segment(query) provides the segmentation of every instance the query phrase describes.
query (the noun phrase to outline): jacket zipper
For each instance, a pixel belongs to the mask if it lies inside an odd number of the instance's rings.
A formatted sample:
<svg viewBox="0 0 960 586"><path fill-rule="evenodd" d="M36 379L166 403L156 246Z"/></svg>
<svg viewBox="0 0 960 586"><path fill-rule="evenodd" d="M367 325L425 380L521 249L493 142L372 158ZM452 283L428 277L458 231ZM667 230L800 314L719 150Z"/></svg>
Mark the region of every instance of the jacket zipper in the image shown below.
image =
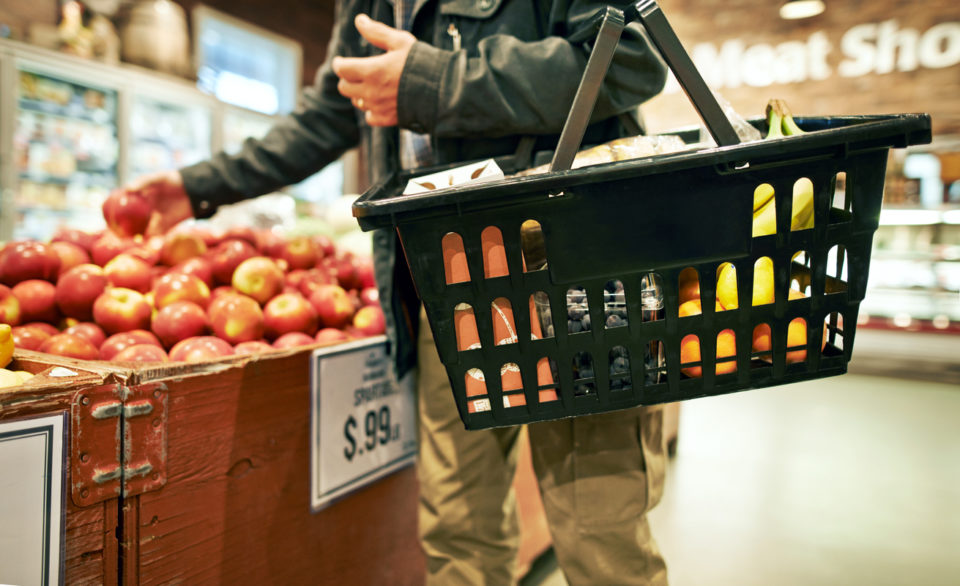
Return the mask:
<svg viewBox="0 0 960 586"><path fill-rule="evenodd" d="M453 51L459 51L461 48L461 35L459 30L454 22L450 22L447 29L447 33L452 39L453 47Z"/></svg>

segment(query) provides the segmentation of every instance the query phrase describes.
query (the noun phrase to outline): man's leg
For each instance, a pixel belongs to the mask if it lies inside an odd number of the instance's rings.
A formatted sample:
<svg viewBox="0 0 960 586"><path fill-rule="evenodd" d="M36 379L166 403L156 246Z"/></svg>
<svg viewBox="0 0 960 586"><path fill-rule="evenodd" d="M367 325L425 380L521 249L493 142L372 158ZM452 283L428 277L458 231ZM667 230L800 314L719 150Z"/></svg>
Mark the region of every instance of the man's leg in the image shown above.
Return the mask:
<svg viewBox="0 0 960 586"><path fill-rule="evenodd" d="M648 407L529 425L532 456L559 564L570 584L667 584L665 563L650 532L646 514L661 498L666 456L662 428L662 408Z"/></svg>
<svg viewBox="0 0 960 586"><path fill-rule="evenodd" d="M512 584L519 537L512 483L516 466L516 442L520 427L466 432L459 417L446 372L440 360L425 316L421 314L420 337L418 341L418 387L419 439L418 475L420 486L419 529L422 545L427 558L428 584Z"/></svg>

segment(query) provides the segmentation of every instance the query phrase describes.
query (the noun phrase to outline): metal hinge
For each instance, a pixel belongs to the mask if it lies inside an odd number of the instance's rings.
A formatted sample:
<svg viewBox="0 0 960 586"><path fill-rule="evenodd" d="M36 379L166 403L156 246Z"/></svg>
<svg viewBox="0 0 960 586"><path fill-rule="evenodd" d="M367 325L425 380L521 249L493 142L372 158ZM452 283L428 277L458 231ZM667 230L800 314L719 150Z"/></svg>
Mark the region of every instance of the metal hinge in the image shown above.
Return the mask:
<svg viewBox="0 0 960 586"><path fill-rule="evenodd" d="M71 493L74 503L79 506L87 506L120 496L127 497L158 489L166 483L166 439L167 397L165 385L153 383L129 387L119 384L107 385L80 390L75 396L71 408Z"/></svg>

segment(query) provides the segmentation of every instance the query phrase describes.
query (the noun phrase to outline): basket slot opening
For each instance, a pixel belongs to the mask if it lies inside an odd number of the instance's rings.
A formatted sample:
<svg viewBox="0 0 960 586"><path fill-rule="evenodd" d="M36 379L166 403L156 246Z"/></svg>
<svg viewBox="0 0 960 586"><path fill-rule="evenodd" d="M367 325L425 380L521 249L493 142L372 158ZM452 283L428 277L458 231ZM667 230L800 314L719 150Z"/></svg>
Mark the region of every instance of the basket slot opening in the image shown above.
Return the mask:
<svg viewBox="0 0 960 586"><path fill-rule="evenodd" d="M629 352L625 346L614 346L609 353L609 374L610 378L609 387L612 392L629 391L632 387Z"/></svg>
<svg viewBox="0 0 960 586"><path fill-rule="evenodd" d="M792 256L790 280L790 291L788 291L788 300L794 300L811 296L812 264L812 260L807 251L799 250Z"/></svg>
<svg viewBox="0 0 960 586"><path fill-rule="evenodd" d="M531 272L541 270L545 270L547 266L545 243L541 225L537 220L530 219L523 222L521 226L521 247L524 272Z"/></svg>
<svg viewBox="0 0 960 586"><path fill-rule="evenodd" d="M812 181L807 177L801 177L793 184L791 223L791 231L797 231L810 229L814 228L814 186Z"/></svg>
<svg viewBox="0 0 960 586"><path fill-rule="evenodd" d="M477 325L476 318L473 307L466 303L460 303L454 307L454 321L457 346L458 351L465 351L477 349L481 347L481 343Z"/></svg>
<svg viewBox="0 0 960 586"><path fill-rule="evenodd" d="M852 198L847 198L847 175L845 171L840 171L834 175L832 180L833 194L831 208L849 213L851 212Z"/></svg>
<svg viewBox="0 0 960 586"><path fill-rule="evenodd" d="M788 325L787 338L787 343L786 364L792 364L804 362L807 356L806 346L807 342L807 323L805 319L800 317L792 319Z"/></svg>
<svg viewBox="0 0 960 586"><path fill-rule="evenodd" d="M538 339L553 338L555 335L555 328L552 319L551 307L548 294L543 291L537 291L530 296L529 300L529 304L531 331L531 338Z"/></svg>
<svg viewBox="0 0 960 586"><path fill-rule="evenodd" d="M753 306L765 305L774 303L775 298L774 285L774 263L771 257L764 256L757 259L754 264L752 303Z"/></svg>
<svg viewBox="0 0 960 586"><path fill-rule="evenodd" d="M736 359L736 336L733 329L725 329L718 333L716 341L716 374L726 374L736 372L737 368ZM681 339L681 372L691 378L702 377L702 364L700 342L699 337L694 334L690 334Z"/></svg>
<svg viewBox="0 0 960 586"><path fill-rule="evenodd" d="M464 373L465 385L468 408L468 413L473 413L487 411L491 411L490 401L487 395L487 390L485 380L485 376L482 370L477 368L473 368Z"/></svg>
<svg viewBox="0 0 960 586"><path fill-rule="evenodd" d="M574 396L596 395L595 374L591 355L587 352L578 352L573 358L572 363L572 367L574 383Z"/></svg>
<svg viewBox="0 0 960 586"><path fill-rule="evenodd" d="M541 402L543 402L544 391L552 389L555 391L559 385L559 372L557 366L556 361L551 358L544 356L539 359L537 363L537 386L541 393ZM557 398L554 391L553 400Z"/></svg>
<svg viewBox="0 0 960 586"><path fill-rule="evenodd" d="M497 226L487 226L481 233L481 245L483 258L484 278L494 278L506 276L509 274L507 259L501 231Z"/></svg>
<svg viewBox="0 0 960 586"><path fill-rule="evenodd" d="M844 340L843 317L839 312L832 312L826 315L824 326L824 337L823 354L829 356L838 355L842 355L844 348Z"/></svg>
<svg viewBox="0 0 960 586"><path fill-rule="evenodd" d="M652 272L642 275L640 283L640 287L642 318L642 322L651 322L665 319L663 287L663 282L661 274Z"/></svg>
<svg viewBox="0 0 960 586"><path fill-rule="evenodd" d="M837 244L829 249L827 257L826 276L826 293L829 294L841 293L847 291L848 273L848 255L845 246Z"/></svg>
<svg viewBox="0 0 960 586"><path fill-rule="evenodd" d="M503 393L503 405L505 408L516 407L526 405L526 398L523 392L523 384L521 372L519 366L515 363L506 363L500 368L501 382L501 386Z"/></svg>
<svg viewBox="0 0 960 586"><path fill-rule="evenodd" d="M754 191L752 235L754 238L762 236L772 235L776 233L776 200L774 187L768 183L764 183L757 186Z"/></svg>
<svg viewBox="0 0 960 586"><path fill-rule="evenodd" d="M652 340L644 346L644 364L646 373L645 378L647 384L658 384L667 381L667 370L665 348L662 340Z"/></svg>
<svg viewBox="0 0 960 586"><path fill-rule="evenodd" d="M576 286L568 289L566 294L567 308L567 325L569 334L573 334L590 331L591 329L591 320L588 305L588 300L586 290L582 287Z"/></svg>
<svg viewBox="0 0 960 586"><path fill-rule="evenodd" d="M470 275L462 237L457 232L449 232L442 237L441 241L441 245L445 274L446 285L470 281Z"/></svg>
<svg viewBox="0 0 960 586"><path fill-rule="evenodd" d="M716 293L716 299L720 304L716 307L717 311L724 311L738 308L737 270L734 264L726 262L720 265L717 270Z"/></svg>
<svg viewBox="0 0 960 586"><path fill-rule="evenodd" d="M628 326L626 298L623 282L619 280L609 280L604 287L604 308L605 328L611 328Z"/></svg>
<svg viewBox="0 0 960 586"><path fill-rule="evenodd" d="M511 303L506 297L501 297L494 300L491 304L491 311L494 339L496 346L517 343L518 339L517 330Z"/></svg>
<svg viewBox="0 0 960 586"><path fill-rule="evenodd" d="M772 363L772 333L770 325L766 323L761 323L754 328L752 336L752 353L751 355L752 359L762 361L766 363Z"/></svg>
<svg viewBox="0 0 960 586"><path fill-rule="evenodd" d="M683 269L680 273L678 279L679 304L681 305L689 301L700 299L700 282L697 270L691 266Z"/></svg>

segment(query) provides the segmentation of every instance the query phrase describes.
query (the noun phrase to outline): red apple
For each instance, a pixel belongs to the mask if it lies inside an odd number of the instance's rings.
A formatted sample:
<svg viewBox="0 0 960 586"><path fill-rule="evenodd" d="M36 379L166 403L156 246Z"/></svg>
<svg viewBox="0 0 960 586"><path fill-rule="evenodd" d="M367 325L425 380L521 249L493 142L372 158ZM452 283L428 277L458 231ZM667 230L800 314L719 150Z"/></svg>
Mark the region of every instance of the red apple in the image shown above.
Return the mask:
<svg viewBox="0 0 960 586"><path fill-rule="evenodd" d="M273 253L274 258L285 260L290 270L313 268L319 258L318 249L314 241L310 237L302 236L290 239L277 246Z"/></svg>
<svg viewBox="0 0 960 586"><path fill-rule="evenodd" d="M359 300L363 306L370 305L379 305L379 290L375 287L364 287L359 294Z"/></svg>
<svg viewBox="0 0 960 586"><path fill-rule="evenodd" d="M12 294L18 299L20 306L20 319L24 322L41 321L53 324L59 319L59 312L56 301L56 286L48 281L37 279L31 279L16 284L12 289Z"/></svg>
<svg viewBox="0 0 960 586"><path fill-rule="evenodd" d="M16 326L20 323L21 316L20 305L19 301L10 288L5 285L0 285L0 323Z"/></svg>
<svg viewBox="0 0 960 586"><path fill-rule="evenodd" d="M330 272L315 268L307 271L301 276L297 277L298 286L300 291L305 297L309 298L320 285L337 284L336 279Z"/></svg>
<svg viewBox="0 0 960 586"><path fill-rule="evenodd" d="M209 258L214 278L220 283L231 283L233 274L238 265L248 259L259 255L254 246L245 240L237 239L230 239L222 242L210 253Z"/></svg>
<svg viewBox="0 0 960 586"><path fill-rule="evenodd" d="M256 354L274 351L276 349L269 344L261 340L254 340L252 341L242 342L234 346L234 350L236 355L251 354Z"/></svg>
<svg viewBox="0 0 960 586"><path fill-rule="evenodd" d="M248 226L231 226L222 234L222 241L226 241L232 239L238 239L243 240L255 247L258 243L257 232L252 228Z"/></svg>
<svg viewBox="0 0 960 586"><path fill-rule="evenodd" d="M354 263L354 258L352 254L348 253L344 253L333 260L333 266L337 280L341 287L347 290L359 288L361 284L357 268Z"/></svg>
<svg viewBox="0 0 960 586"><path fill-rule="evenodd" d="M262 255L271 256L275 256L276 251L282 246L285 240L282 236L272 230L265 229L256 231L255 244L256 248Z"/></svg>
<svg viewBox="0 0 960 586"><path fill-rule="evenodd" d="M282 293L269 300L263 309L265 334L268 339L274 339L288 332L300 331L312 336L317 331L318 319L316 311L306 298L298 293Z"/></svg>
<svg viewBox="0 0 960 586"><path fill-rule="evenodd" d="M33 326L18 326L13 328L11 334L14 340L15 347L30 350L38 350L45 340L51 337L50 333L40 328Z"/></svg>
<svg viewBox="0 0 960 586"><path fill-rule="evenodd" d="M158 280L153 290L154 305L159 309L178 301L190 301L206 308L210 301L211 295L209 288L201 279L193 275L175 272L168 272Z"/></svg>
<svg viewBox="0 0 960 586"><path fill-rule="evenodd" d="M187 231L180 231L168 233L164 240L163 246L161 250L161 261L164 265L172 267L191 258L198 257L206 253L207 248L202 238L195 233Z"/></svg>
<svg viewBox="0 0 960 586"><path fill-rule="evenodd" d="M91 342L94 346L98 348L104 343L106 336L102 329L97 324L90 322L82 322L70 326L63 330L63 333L71 334L80 336Z"/></svg>
<svg viewBox="0 0 960 586"><path fill-rule="evenodd" d="M66 316L85 321L91 320L93 303L99 295L103 293L108 284L108 280L103 268L93 264L85 264L74 267L61 275L57 282L56 291L56 301L59 308Z"/></svg>
<svg viewBox="0 0 960 586"><path fill-rule="evenodd" d="M353 318L353 325L363 336L371 336L383 334L386 328L384 315L381 308L378 304L377 306L366 306L360 309Z"/></svg>
<svg viewBox="0 0 960 586"><path fill-rule="evenodd" d="M233 344L261 339L264 334L264 315L258 303L253 299L241 294L227 294L219 297L212 301L208 310L209 322L215 335Z"/></svg>
<svg viewBox="0 0 960 586"><path fill-rule="evenodd" d="M109 261L103 268L106 276L111 286L131 289L144 293L150 290L152 278L150 265L140 258L127 253L121 253Z"/></svg>
<svg viewBox="0 0 960 586"><path fill-rule="evenodd" d="M108 227L114 232L123 237L131 237L135 235L144 233L149 223L152 211L152 207L149 201L141 194L120 189L113 191L106 199L102 206L102 211Z"/></svg>
<svg viewBox="0 0 960 586"><path fill-rule="evenodd" d="M335 256L336 252L335 246L333 241L329 236L323 235L316 235L314 240L322 254L321 253L321 258L326 257L331 257Z"/></svg>
<svg viewBox="0 0 960 586"><path fill-rule="evenodd" d="M35 279L43 280L52 282L56 281L60 266L60 259L56 252L47 245L33 241L10 242L0 253L0 280L4 284L11 286L23 281Z"/></svg>
<svg viewBox="0 0 960 586"><path fill-rule="evenodd" d="M110 231L105 231L93 244L90 252L93 263L102 266L106 265L112 258L136 246L136 242L131 238L122 238Z"/></svg>
<svg viewBox="0 0 960 586"><path fill-rule="evenodd" d="M362 289L371 288L376 288L374 265L371 258L364 258L356 261L355 263L358 279L358 288Z"/></svg>
<svg viewBox="0 0 960 586"><path fill-rule="evenodd" d="M195 363L235 354L233 348L227 341L213 336L197 336L180 341L169 351L169 360Z"/></svg>
<svg viewBox="0 0 960 586"><path fill-rule="evenodd" d="M229 294L233 294L242 295L235 289L229 285L223 285L214 288L211 292L211 302L215 299L221 296Z"/></svg>
<svg viewBox="0 0 960 586"><path fill-rule="evenodd" d="M32 327L37 328L49 334L50 336L55 335L60 333L60 330L55 326L49 323L43 322L30 322L28 323L22 324L22 327Z"/></svg>
<svg viewBox="0 0 960 586"><path fill-rule="evenodd" d="M125 253L133 256L144 261L148 265L152 268L159 263L160 257L159 251L143 244L130 247Z"/></svg>
<svg viewBox="0 0 960 586"><path fill-rule="evenodd" d="M51 239L51 243L56 242L66 242L74 244L78 246L89 254L95 241L99 238L99 234L91 233L76 229L68 228L59 228Z"/></svg>
<svg viewBox="0 0 960 586"><path fill-rule="evenodd" d="M179 264L170 269L169 272L176 272L195 276L206 284L208 288L213 287L213 280L212 261L207 257L194 257Z"/></svg>
<svg viewBox="0 0 960 586"><path fill-rule="evenodd" d="M276 349L285 349L303 346L311 345L316 343L314 337L302 332L289 332L277 338L273 343L273 347Z"/></svg>
<svg viewBox="0 0 960 586"><path fill-rule="evenodd" d="M99 347L101 360L111 360L118 354L125 349L132 346L146 344L153 345L160 348L161 344L155 335L149 331L140 329L117 333L107 338Z"/></svg>
<svg viewBox="0 0 960 586"><path fill-rule="evenodd" d="M79 359L86 360L95 360L99 358L99 353L96 347L87 339L77 335L64 333L60 333L49 338L42 343L39 349L40 352Z"/></svg>
<svg viewBox="0 0 960 586"><path fill-rule="evenodd" d="M339 328L350 322L355 310L354 306L345 290L338 285L320 285L310 297L309 301L316 310L322 325L326 327Z"/></svg>
<svg viewBox="0 0 960 586"><path fill-rule="evenodd" d="M315 341L318 343L329 344L341 342L349 340L350 336L342 330L335 328L331 328L323 328L318 331L315 337Z"/></svg>
<svg viewBox="0 0 960 586"><path fill-rule="evenodd" d="M109 288L96 299L93 306L93 315L94 321L110 334L138 329L145 329L149 327L152 311L152 307L143 295L135 290L123 288Z"/></svg>
<svg viewBox="0 0 960 586"><path fill-rule="evenodd" d="M273 260L267 257L260 256L247 259L238 265L232 277L232 285L236 290L253 298L263 305L282 290L284 283L284 275L282 271Z"/></svg>
<svg viewBox="0 0 960 586"><path fill-rule="evenodd" d="M119 362L160 363L169 361L167 354L162 348L151 344L137 344L125 348L113 356L112 361Z"/></svg>
<svg viewBox="0 0 960 586"><path fill-rule="evenodd" d="M91 258L87 251L75 244L68 242L59 241L55 242L51 242L49 246L56 253L60 260L60 267L58 272L58 276L75 266L82 264L87 264L91 262Z"/></svg>
<svg viewBox="0 0 960 586"><path fill-rule="evenodd" d="M203 308L197 304L189 301L178 301L165 306L154 315L151 324L151 329L165 347L169 348L178 342L191 337L200 336L206 333L208 326L207 316Z"/></svg>

